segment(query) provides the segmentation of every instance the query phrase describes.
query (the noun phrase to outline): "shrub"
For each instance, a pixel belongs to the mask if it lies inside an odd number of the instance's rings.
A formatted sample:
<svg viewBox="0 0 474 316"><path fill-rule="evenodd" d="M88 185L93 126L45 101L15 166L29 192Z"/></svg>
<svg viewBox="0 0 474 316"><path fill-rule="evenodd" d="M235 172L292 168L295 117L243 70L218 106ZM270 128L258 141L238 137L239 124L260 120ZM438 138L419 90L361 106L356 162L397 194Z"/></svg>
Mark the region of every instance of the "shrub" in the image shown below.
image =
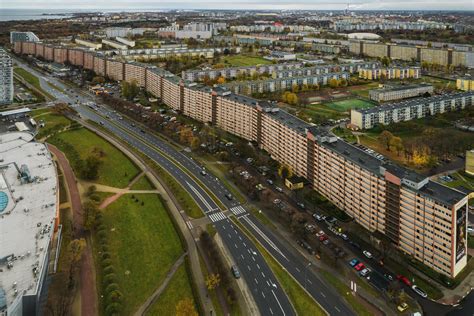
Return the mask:
<svg viewBox="0 0 474 316"><path fill-rule="evenodd" d="M109 304L112 303L120 303L122 300L123 296L121 292L117 290L115 290L110 292L109 292L107 296L107 301Z"/></svg>
<svg viewBox="0 0 474 316"><path fill-rule="evenodd" d="M105 292L107 293L111 293L109 292L115 291L119 289L119 287L117 283L113 283L109 284L105 289Z"/></svg>
<svg viewBox="0 0 474 316"><path fill-rule="evenodd" d="M111 259L106 259L102 260L102 267L106 267L110 265L112 265L112 263Z"/></svg>
<svg viewBox="0 0 474 316"><path fill-rule="evenodd" d="M121 309L121 304L117 303L112 303L107 305L105 310L107 315L114 315L119 313Z"/></svg>
<svg viewBox="0 0 474 316"><path fill-rule="evenodd" d="M103 280L105 285L110 285L108 284L116 283L116 274L114 273L110 273L106 275Z"/></svg>
<svg viewBox="0 0 474 316"><path fill-rule="evenodd" d="M109 252L103 252L101 255L102 259L110 259L111 256Z"/></svg>
<svg viewBox="0 0 474 316"><path fill-rule="evenodd" d="M107 266L103 269L103 274L108 274L113 273L115 272L113 266L111 265Z"/></svg>

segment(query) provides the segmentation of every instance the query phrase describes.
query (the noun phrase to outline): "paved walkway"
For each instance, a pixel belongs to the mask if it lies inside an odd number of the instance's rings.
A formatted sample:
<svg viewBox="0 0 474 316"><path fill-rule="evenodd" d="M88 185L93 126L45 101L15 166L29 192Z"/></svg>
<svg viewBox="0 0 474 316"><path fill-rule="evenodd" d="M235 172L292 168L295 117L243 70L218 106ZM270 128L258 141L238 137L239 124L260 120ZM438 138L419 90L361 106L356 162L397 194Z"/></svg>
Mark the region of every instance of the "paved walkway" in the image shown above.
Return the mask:
<svg viewBox="0 0 474 316"><path fill-rule="evenodd" d="M172 278L180 266L183 264L185 256L187 256L188 252L184 252L181 256L174 264L168 272L165 278L160 285L158 289L156 289L154 293L145 301L134 314L134 316L140 316L144 315L147 311L159 297L167 287Z"/></svg>
<svg viewBox="0 0 474 316"><path fill-rule="evenodd" d="M77 181L68 160L62 152L54 146L50 144L47 144L49 149L54 155L64 175L67 190L69 194L69 198L73 216L73 232L74 238L81 238L85 236L83 229L83 215L81 197L77 185ZM92 251L91 249L90 242L88 242L81 260L80 273L80 281L81 315L88 316L98 315L98 311L97 296L95 284L95 271L93 267Z"/></svg>

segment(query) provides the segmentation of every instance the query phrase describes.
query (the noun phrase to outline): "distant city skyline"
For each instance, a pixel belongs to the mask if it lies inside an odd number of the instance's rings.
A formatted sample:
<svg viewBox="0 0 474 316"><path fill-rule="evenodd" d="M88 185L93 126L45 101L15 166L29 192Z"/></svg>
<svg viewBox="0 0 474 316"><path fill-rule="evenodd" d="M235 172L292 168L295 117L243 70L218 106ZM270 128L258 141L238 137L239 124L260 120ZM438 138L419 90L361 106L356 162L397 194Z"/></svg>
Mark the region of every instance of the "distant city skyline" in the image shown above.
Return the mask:
<svg viewBox="0 0 474 316"><path fill-rule="evenodd" d="M238 0L229 2L225 2L216 0L198 1L192 0L182 0L170 1L142 0L137 2L128 0L104 0L100 1L86 0L81 1L77 0L70 1L58 0L52 0L48 1L40 0L3 0L0 7L4 9L10 8L17 9L43 9L47 11L51 9L84 10L121 10L128 11L150 9L229 9L270 10L295 10L299 9L326 10L345 10L349 4L349 9L354 10L457 10L470 11L474 10L474 4L472 0L438 1L428 0L336 0L332 1L326 0L297 0L293 1L283 0Z"/></svg>

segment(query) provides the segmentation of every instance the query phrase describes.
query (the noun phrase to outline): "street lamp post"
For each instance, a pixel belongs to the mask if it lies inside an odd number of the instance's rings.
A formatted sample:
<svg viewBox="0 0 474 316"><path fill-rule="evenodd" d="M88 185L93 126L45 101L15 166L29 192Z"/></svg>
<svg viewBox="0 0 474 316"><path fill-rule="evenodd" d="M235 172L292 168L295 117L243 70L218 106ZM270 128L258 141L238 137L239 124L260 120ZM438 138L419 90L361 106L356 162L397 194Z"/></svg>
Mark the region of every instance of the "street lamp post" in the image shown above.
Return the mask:
<svg viewBox="0 0 474 316"><path fill-rule="evenodd" d="M304 276L305 280L304 280L305 282L304 285L305 283L304 287L306 291L307 277L307 271L310 266L311 266L311 262L307 262L309 263L305 266L305 271Z"/></svg>

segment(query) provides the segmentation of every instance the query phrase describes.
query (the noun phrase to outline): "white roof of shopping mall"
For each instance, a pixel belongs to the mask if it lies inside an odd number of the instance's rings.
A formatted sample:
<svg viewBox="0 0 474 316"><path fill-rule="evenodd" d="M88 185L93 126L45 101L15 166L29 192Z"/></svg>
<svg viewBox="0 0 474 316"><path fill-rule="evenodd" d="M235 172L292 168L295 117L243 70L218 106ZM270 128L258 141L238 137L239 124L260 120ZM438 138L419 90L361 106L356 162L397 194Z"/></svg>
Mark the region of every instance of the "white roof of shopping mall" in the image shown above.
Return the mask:
<svg viewBox="0 0 474 316"><path fill-rule="evenodd" d="M34 141L32 134L25 132L0 133L0 303L6 304L7 309L21 302L21 297L25 295L35 295L39 289L47 266L50 243L53 233L57 216L58 202L56 169L50 153L45 145ZM0 305L0 315L6 307Z"/></svg>

